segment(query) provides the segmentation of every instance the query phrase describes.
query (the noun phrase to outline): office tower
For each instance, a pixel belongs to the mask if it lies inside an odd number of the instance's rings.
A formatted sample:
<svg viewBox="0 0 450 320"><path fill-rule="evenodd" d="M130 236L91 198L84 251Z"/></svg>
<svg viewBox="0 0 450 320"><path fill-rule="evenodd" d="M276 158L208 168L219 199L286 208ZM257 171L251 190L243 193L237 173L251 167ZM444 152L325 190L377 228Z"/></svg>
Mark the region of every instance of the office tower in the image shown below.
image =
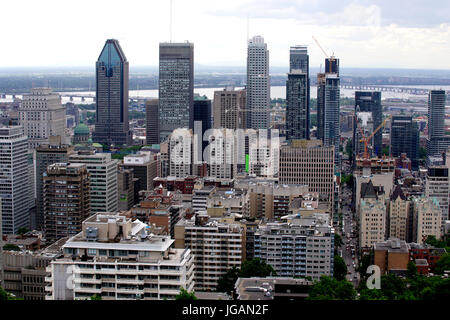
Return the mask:
<svg viewBox="0 0 450 320"><path fill-rule="evenodd" d="M214 128L218 129L223 128L231 129L235 130L240 129L245 129L247 124L247 110L246 112L247 106L246 101L247 95L246 90L235 90L234 87L228 87L223 90L214 92L213 108L214 116L213 118L214 122Z"/></svg>
<svg viewBox="0 0 450 320"><path fill-rule="evenodd" d="M44 208L43 175L46 171L48 166L55 163L63 163L68 161L69 154L73 153L73 147L65 144L61 144L61 136L52 136L47 144L42 144L36 148L36 196L37 200L36 217L36 226L37 230L44 230Z"/></svg>
<svg viewBox="0 0 450 320"><path fill-rule="evenodd" d="M364 250L368 250L371 249L374 243L385 241L386 227L386 207L384 190L379 188L375 188L371 180L367 183L363 183L361 187L361 193L359 207L359 247Z"/></svg>
<svg viewBox="0 0 450 320"><path fill-rule="evenodd" d="M80 151L69 156L69 163L76 163L85 164L90 176L90 185L91 191L90 196L92 213L103 212L116 212L118 208L117 173L118 175L118 160L111 159L111 153L95 153L95 151L90 150L86 151Z"/></svg>
<svg viewBox="0 0 450 320"><path fill-rule="evenodd" d="M137 201L135 202L134 180L133 169L125 169L119 166L118 171L118 176L117 180L118 188L118 211L126 211L130 209L134 206Z"/></svg>
<svg viewBox="0 0 450 320"><path fill-rule="evenodd" d="M53 243L62 238L74 236L81 231L81 223L91 214L90 199L90 177L85 165L81 164L57 163L49 165L43 176L44 218L45 216L45 236L47 243Z"/></svg>
<svg viewBox="0 0 450 320"><path fill-rule="evenodd" d="M310 107L309 98L310 94L309 75L309 58L306 46L295 46L290 48L290 67L286 84L286 98L287 102L286 117L286 137L288 140L295 139L309 139L310 119Z"/></svg>
<svg viewBox="0 0 450 320"><path fill-rule="evenodd" d="M146 108L146 145L160 144L159 133L159 99L152 99L150 100L146 100L145 104Z"/></svg>
<svg viewBox="0 0 450 320"><path fill-rule="evenodd" d="M339 59L333 57L325 59L325 73L318 73L317 96L317 120L318 124L317 131L317 137L323 141L325 146L335 145L335 149L336 165L339 161L340 129L340 89L339 66Z"/></svg>
<svg viewBox="0 0 450 320"><path fill-rule="evenodd" d="M391 122L391 141L390 152L393 157L400 157L402 153L406 153L407 157L411 160L412 168L414 170L418 170L419 164L419 130L417 124L417 122L413 121L411 116L404 116L400 115L398 116L393 116Z"/></svg>
<svg viewBox="0 0 450 320"><path fill-rule="evenodd" d="M160 141L164 141L175 129L180 128L193 129L194 113L193 103L194 67L194 43L184 42L186 43L160 43L159 48L159 119Z"/></svg>
<svg viewBox="0 0 450 320"><path fill-rule="evenodd" d="M140 181L140 190L149 190L153 189L153 179L157 177L157 168L158 164L155 156L156 155L149 151L141 151L136 154L131 154L124 157L123 162L124 163L119 166L125 169L132 169L133 171L134 178L138 178Z"/></svg>
<svg viewBox="0 0 450 320"><path fill-rule="evenodd" d="M29 196L30 198L28 183L28 158L27 151L28 149L27 138L23 131L23 126L9 126L7 127L0 127L0 179L2 187L0 190L2 223L2 230L3 234L15 234L22 227L29 227L30 218L29 215Z"/></svg>
<svg viewBox="0 0 450 320"><path fill-rule="evenodd" d="M191 251L194 257L195 272L194 278L196 291L216 291L219 278L233 267L240 268L242 262L245 258L245 240L243 227L238 223L232 223L222 222L216 218L210 218L205 212L194 215L190 220L182 219L175 225L175 248L182 249L187 249Z"/></svg>
<svg viewBox="0 0 450 320"><path fill-rule="evenodd" d="M24 133L28 138L28 149L34 149L41 144L48 143L48 137L58 135L64 138L64 131L66 127L66 109L62 106L60 95L52 92L51 88L33 88L29 94L24 94L22 102L19 108L19 123L24 127Z"/></svg>
<svg viewBox="0 0 450 320"><path fill-rule="evenodd" d="M75 145L79 144L84 145L85 145L89 142L90 136L90 131L88 126L82 122L80 122L74 129L74 135L72 140L72 144Z"/></svg>
<svg viewBox="0 0 450 320"><path fill-rule="evenodd" d="M168 151L169 153L168 157L169 165L169 175L181 178L192 175L193 142L193 137L192 130L183 128L184 129L177 129L172 132L169 137Z"/></svg>
<svg viewBox="0 0 450 320"><path fill-rule="evenodd" d="M355 91L355 114L358 118L358 113L369 113L371 117L372 121L372 128L369 134L373 132L379 125L381 125L383 116L382 112L381 97L381 92L371 91ZM373 154L377 156L382 156L382 130L379 130L374 136L371 143L373 150ZM353 141L357 141L358 128L356 127L356 123L354 123L353 137ZM359 153L363 153L365 149L359 150L354 150L356 156Z"/></svg>
<svg viewBox="0 0 450 320"><path fill-rule="evenodd" d="M82 232L67 241L63 248L64 255L53 261L47 269L50 275L47 279L47 300L63 300L88 299L94 295L100 295L103 300L151 300L174 299L182 287L191 293L194 285L194 258L189 249L174 249L171 245L175 242L168 236L153 235L147 231L148 225L137 220L133 221L124 215L115 213L98 213L85 220L82 225ZM97 287L94 282L100 279L101 285ZM71 273L74 268L80 271Z"/></svg>
<svg viewBox="0 0 450 320"><path fill-rule="evenodd" d="M433 197L432 198L424 196L413 199L414 211L413 237L413 241L420 244L424 243L428 236L435 236L437 240L441 238L442 212L438 199Z"/></svg>
<svg viewBox="0 0 450 320"><path fill-rule="evenodd" d="M401 187L398 184L393 191L390 196L390 200L388 204L389 207L388 212L389 212L388 219L388 238L394 238L399 239L403 241L408 241L409 230L410 210L410 202L405 196Z"/></svg>
<svg viewBox="0 0 450 320"><path fill-rule="evenodd" d="M447 219L448 221L449 213L449 203L450 185L449 168L443 165L441 166L429 166L427 173L425 187L425 196L428 198L435 198L438 202L442 212L442 226L444 226Z"/></svg>
<svg viewBox="0 0 450 320"><path fill-rule="evenodd" d="M279 184L293 184L308 185L310 192L319 193L321 199L325 200L331 204L333 203L334 191L334 146L324 147L320 140L293 140L291 144L280 147L279 180Z"/></svg>
<svg viewBox="0 0 450 320"><path fill-rule="evenodd" d="M132 133L129 129L128 106L129 70L129 64L118 41L114 39L108 39L96 63L96 107L95 130L93 134L93 141L102 144L119 146L132 144Z"/></svg>
<svg viewBox="0 0 450 320"><path fill-rule="evenodd" d="M450 145L450 137L445 135L445 126L444 122L445 118L445 108L446 96L444 90L430 90L428 100L428 123L427 128L428 132L427 145L427 150L428 156L436 156L440 157L447 149Z"/></svg>
<svg viewBox="0 0 450 320"><path fill-rule="evenodd" d="M270 87L269 64L269 52L262 36L255 36L248 41L247 68L247 123L247 128L258 129L267 129L270 125Z"/></svg>
<svg viewBox="0 0 450 320"><path fill-rule="evenodd" d="M212 108L211 101L206 96L202 96L194 95L194 134L197 134L198 143L197 145L199 146L198 151L203 151L206 147L208 145L208 141L202 141L205 136L205 132L212 128L212 111L211 106Z"/></svg>
<svg viewBox="0 0 450 320"><path fill-rule="evenodd" d="M260 259L273 267L279 277L310 277L314 280L318 280L322 275L333 276L334 254L334 229L325 221L319 217L313 215L313 217L293 219L290 223L282 223L278 222L263 224L259 225L254 234L254 257Z"/></svg>
<svg viewBox="0 0 450 320"><path fill-rule="evenodd" d="M309 125L310 121L309 116L310 116L308 98L308 83L307 74L297 70L293 70L288 75L288 79L286 83L286 98L287 102L286 113L286 140L299 139L309 139Z"/></svg>

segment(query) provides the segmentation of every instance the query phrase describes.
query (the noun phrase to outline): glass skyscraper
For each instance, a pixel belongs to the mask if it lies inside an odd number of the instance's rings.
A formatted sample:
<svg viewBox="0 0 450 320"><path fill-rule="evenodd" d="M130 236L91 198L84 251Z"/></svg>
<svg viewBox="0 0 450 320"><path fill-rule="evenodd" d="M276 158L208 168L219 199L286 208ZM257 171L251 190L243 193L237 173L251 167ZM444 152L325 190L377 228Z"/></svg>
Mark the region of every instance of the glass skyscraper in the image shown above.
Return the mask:
<svg viewBox="0 0 450 320"><path fill-rule="evenodd" d="M317 90L317 120L318 124L317 131L317 137L323 141L325 146L330 146L335 145L335 156L338 160L340 139L340 89L339 66L339 59L332 57L325 60L325 73L318 73Z"/></svg>
<svg viewBox="0 0 450 320"><path fill-rule="evenodd" d="M444 90L430 90L429 94L428 103L428 125L427 150L428 156L437 157L441 156L442 153L445 152L450 145L450 137L445 135L445 108L446 96Z"/></svg>
<svg viewBox="0 0 450 320"><path fill-rule="evenodd" d="M117 40L113 39L108 39L100 55L96 64L96 112L95 131L93 135L93 141L103 144L120 146L132 144L132 134L129 128L128 108L129 64Z"/></svg>
<svg viewBox="0 0 450 320"><path fill-rule="evenodd" d="M413 121L411 116L405 116L399 115L392 117L391 126L391 147L390 152L393 157L400 157L402 153L406 153L408 158L411 160L411 165L413 170L418 170L419 162L419 131L417 123Z"/></svg>
<svg viewBox="0 0 450 320"><path fill-rule="evenodd" d="M290 48L290 70L286 84L286 97L287 101L286 118L286 136L287 140L296 139L309 139L310 117L310 112L309 99L310 95L309 74L309 58L306 46L294 46Z"/></svg>
<svg viewBox="0 0 450 320"><path fill-rule="evenodd" d="M194 119L193 94L194 72L194 43L184 42L186 43L160 43L159 50L159 105L160 135L160 140L164 141L172 131L178 128L182 128L193 129Z"/></svg>

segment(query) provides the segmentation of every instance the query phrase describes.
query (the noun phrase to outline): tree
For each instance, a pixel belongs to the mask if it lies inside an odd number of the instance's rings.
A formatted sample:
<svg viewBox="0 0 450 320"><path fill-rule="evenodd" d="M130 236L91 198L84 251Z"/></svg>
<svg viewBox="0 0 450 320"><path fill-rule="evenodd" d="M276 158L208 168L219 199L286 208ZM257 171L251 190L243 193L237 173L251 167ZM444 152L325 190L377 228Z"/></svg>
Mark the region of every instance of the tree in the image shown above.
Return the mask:
<svg viewBox="0 0 450 320"><path fill-rule="evenodd" d="M407 278L411 279L416 277L418 273L416 265L413 261L409 261L407 266L407 270L406 274Z"/></svg>
<svg viewBox="0 0 450 320"><path fill-rule="evenodd" d="M217 289L216 287L217 292L222 292L229 293L233 291L234 290L234 286L236 282L239 277L239 274L240 270L234 266L234 267L230 269L223 275L219 278Z"/></svg>
<svg viewBox="0 0 450 320"><path fill-rule="evenodd" d="M22 235L28 232L29 231L30 231L29 229L25 227L20 227L22 228L19 228L17 233L20 235Z"/></svg>
<svg viewBox="0 0 450 320"><path fill-rule="evenodd" d="M382 154L388 156L389 156L390 150L389 152L389 147L387 146L385 147L383 147L382 150Z"/></svg>
<svg viewBox="0 0 450 320"><path fill-rule="evenodd" d="M422 159L426 159L427 155L427 149L423 147L420 147L419 150L419 158Z"/></svg>
<svg viewBox="0 0 450 320"><path fill-rule="evenodd" d="M0 301L11 300L22 300L24 299L19 299L14 296L6 291L0 286Z"/></svg>
<svg viewBox="0 0 450 320"><path fill-rule="evenodd" d="M387 299L383 294L381 290L375 289L371 289L365 288L360 291L359 300L387 300Z"/></svg>
<svg viewBox="0 0 450 320"><path fill-rule="evenodd" d="M347 267L345 262L342 257L338 256L340 255L335 255L334 258L334 268L333 275L334 273L334 278L340 281L341 280L345 280L345 278L347 274Z"/></svg>
<svg viewBox="0 0 450 320"><path fill-rule="evenodd" d="M180 288L180 293L174 298L177 300L197 300L197 297L196 297L194 292L189 293L185 288L181 287Z"/></svg>
<svg viewBox="0 0 450 320"><path fill-rule="evenodd" d="M436 263L435 270L434 268L435 273L440 275L444 273L444 271L449 271L450 269L450 254L448 253L447 253L440 257L440 258Z"/></svg>
<svg viewBox="0 0 450 320"><path fill-rule="evenodd" d="M101 295L95 294L89 298L91 299L89 300L102 300L102 299Z"/></svg>
<svg viewBox="0 0 450 320"><path fill-rule="evenodd" d="M271 265L270 265L258 258L254 258L256 259L248 260L244 261L241 266L239 274L239 277L247 278L252 277L260 277L275 276L276 272Z"/></svg>
<svg viewBox="0 0 450 320"><path fill-rule="evenodd" d="M356 296L356 292L353 286L353 284L346 280L340 280L326 276L322 276L319 281L315 282L311 289L310 287L308 300L354 300Z"/></svg>
<svg viewBox="0 0 450 320"><path fill-rule="evenodd" d="M7 244L3 246L3 250L8 251L20 251L20 247L16 246L18 245L12 244Z"/></svg>

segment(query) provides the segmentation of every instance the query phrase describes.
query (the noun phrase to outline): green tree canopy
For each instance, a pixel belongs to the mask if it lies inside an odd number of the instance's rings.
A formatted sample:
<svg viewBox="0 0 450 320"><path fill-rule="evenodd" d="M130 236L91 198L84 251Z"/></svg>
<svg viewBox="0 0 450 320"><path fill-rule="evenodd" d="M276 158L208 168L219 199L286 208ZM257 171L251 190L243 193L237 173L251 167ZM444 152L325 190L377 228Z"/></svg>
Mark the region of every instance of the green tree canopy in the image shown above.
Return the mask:
<svg viewBox="0 0 450 320"><path fill-rule="evenodd" d="M407 278L414 278L416 277L418 273L416 265L413 261L409 261L407 266L407 270L406 274Z"/></svg>
<svg viewBox="0 0 450 320"><path fill-rule="evenodd" d="M343 258L338 255L335 255L334 258L334 270L333 275L334 273L334 278L338 280L345 280L345 279L347 272L347 267L345 262Z"/></svg>
<svg viewBox="0 0 450 320"><path fill-rule="evenodd" d="M174 298L177 300L197 300L197 297L196 297L194 292L189 293L185 288L181 287L180 289L180 293Z"/></svg>
<svg viewBox="0 0 450 320"><path fill-rule="evenodd" d="M314 285L310 288L308 300L354 300L356 297L356 292L353 286L349 281L345 280L340 281L334 278L326 276L322 276L319 281L314 283Z"/></svg>
<svg viewBox="0 0 450 320"><path fill-rule="evenodd" d="M440 275L444 273L444 271L450 271L450 254L448 253L447 253L442 256L441 257L436 263L435 270L434 268L435 273Z"/></svg>

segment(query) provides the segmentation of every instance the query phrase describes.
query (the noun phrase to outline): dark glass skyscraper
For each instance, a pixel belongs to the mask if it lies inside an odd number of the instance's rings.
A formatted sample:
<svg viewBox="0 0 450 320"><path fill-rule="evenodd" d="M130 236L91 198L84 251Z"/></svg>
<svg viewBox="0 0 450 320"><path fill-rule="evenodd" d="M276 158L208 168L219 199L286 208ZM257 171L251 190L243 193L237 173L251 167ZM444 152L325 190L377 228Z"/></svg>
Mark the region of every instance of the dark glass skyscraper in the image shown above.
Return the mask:
<svg viewBox="0 0 450 320"><path fill-rule="evenodd" d="M306 46L294 46L290 48L290 65L286 87L286 97L287 101L286 118L286 137L288 140L297 139L310 139L309 129L310 131L310 107L309 102L310 94L309 71L309 58Z"/></svg>
<svg viewBox="0 0 450 320"><path fill-rule="evenodd" d="M193 103L194 62L194 43L184 42L186 43L160 43L159 50L159 98L160 140L164 141L173 130L179 128L188 128L193 129L194 116Z"/></svg>
<svg viewBox="0 0 450 320"><path fill-rule="evenodd" d="M159 133L159 100L157 99L146 100L146 145L160 144Z"/></svg>
<svg viewBox="0 0 450 320"><path fill-rule="evenodd" d="M335 156L337 160L339 155L340 131L340 89L339 66L339 59L332 57L325 60L325 73L319 73L317 79L317 120L318 124L317 133L317 137L323 141L325 146L335 145Z"/></svg>
<svg viewBox="0 0 450 320"><path fill-rule="evenodd" d="M412 169L414 170L418 170L419 152L418 154L419 144L419 131L417 123L413 121L411 116L404 116L401 115L397 116L393 116L391 123L391 147L390 151L392 156L399 157L402 153L406 153L408 157L411 161Z"/></svg>
<svg viewBox="0 0 450 320"><path fill-rule="evenodd" d="M200 137L202 142L202 150L204 150L208 144L208 141L203 141L203 137L206 131L212 128L212 116L211 101L205 96L196 96L194 99L194 129L196 125L201 123L202 128L201 131L202 136ZM195 129L193 133L197 133Z"/></svg>
<svg viewBox="0 0 450 320"><path fill-rule="evenodd" d="M367 112L371 113L373 124L374 131L382 122L382 113L381 96L381 92L375 91L355 91L355 114L362 112ZM381 156L382 152L382 131L384 130L380 130L373 136L373 151L376 156ZM356 146L355 140L357 129L355 121L354 124L353 137L354 145ZM357 148L353 148L355 152L358 152ZM359 150L359 152L363 152L363 150Z"/></svg>
<svg viewBox="0 0 450 320"><path fill-rule="evenodd" d="M92 141L109 145L113 144L117 146L122 145L132 145L132 134L129 129L128 104L129 64L117 40L113 39L108 39L100 55L96 64L96 115L95 130Z"/></svg>
<svg viewBox="0 0 450 320"><path fill-rule="evenodd" d="M445 152L450 145L450 137L445 135L445 127L444 123L445 117L445 108L446 96L444 90L430 90L429 94L428 103L428 127L427 150L428 156L435 156L439 157L443 152Z"/></svg>

